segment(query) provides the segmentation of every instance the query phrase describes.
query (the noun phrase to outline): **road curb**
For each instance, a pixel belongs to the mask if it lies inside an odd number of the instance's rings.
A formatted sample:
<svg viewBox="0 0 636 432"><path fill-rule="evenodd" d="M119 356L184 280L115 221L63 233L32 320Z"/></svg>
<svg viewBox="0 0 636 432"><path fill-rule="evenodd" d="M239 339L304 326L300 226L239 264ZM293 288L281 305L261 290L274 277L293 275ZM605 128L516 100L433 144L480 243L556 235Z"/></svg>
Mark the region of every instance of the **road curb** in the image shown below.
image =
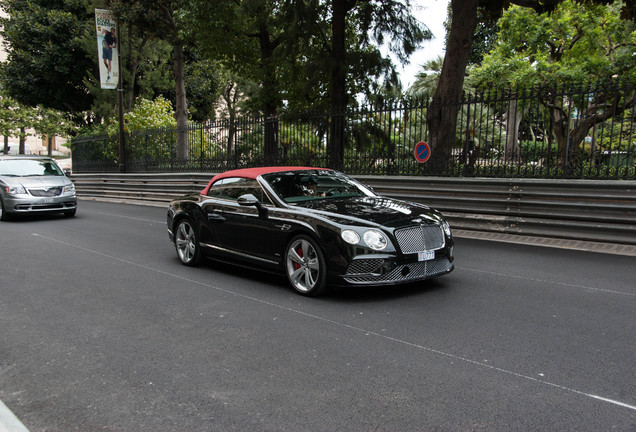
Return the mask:
<svg viewBox="0 0 636 432"><path fill-rule="evenodd" d="M453 237L462 238L501 242L557 248L572 250L629 256L636 256L636 246L625 244L607 243L582 240L577 240L510 234L491 232L473 231L457 229L453 231Z"/></svg>

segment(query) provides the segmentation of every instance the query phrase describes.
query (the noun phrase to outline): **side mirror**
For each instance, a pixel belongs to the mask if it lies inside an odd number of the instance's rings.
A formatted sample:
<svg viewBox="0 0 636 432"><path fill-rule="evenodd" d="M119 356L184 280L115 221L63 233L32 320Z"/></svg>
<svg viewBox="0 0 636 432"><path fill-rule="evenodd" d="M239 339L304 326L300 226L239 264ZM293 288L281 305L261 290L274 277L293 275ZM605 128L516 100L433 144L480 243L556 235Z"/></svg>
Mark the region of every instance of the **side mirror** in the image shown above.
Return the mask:
<svg viewBox="0 0 636 432"><path fill-rule="evenodd" d="M258 199L252 194L247 194L240 196L237 201L239 205L244 206L253 206L260 207L260 203Z"/></svg>
<svg viewBox="0 0 636 432"><path fill-rule="evenodd" d="M268 217L268 212L267 208L263 207L260 201L252 194L246 194L239 197L237 201L239 205L244 206L254 206L258 209L259 217L265 219Z"/></svg>

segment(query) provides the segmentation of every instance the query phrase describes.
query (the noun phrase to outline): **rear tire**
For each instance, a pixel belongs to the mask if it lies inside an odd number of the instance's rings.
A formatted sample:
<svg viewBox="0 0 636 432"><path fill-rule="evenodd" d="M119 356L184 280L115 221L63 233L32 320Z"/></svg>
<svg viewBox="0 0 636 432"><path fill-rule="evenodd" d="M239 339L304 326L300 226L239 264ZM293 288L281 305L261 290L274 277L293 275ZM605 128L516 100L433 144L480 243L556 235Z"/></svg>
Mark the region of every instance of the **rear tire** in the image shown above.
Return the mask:
<svg viewBox="0 0 636 432"><path fill-rule="evenodd" d="M190 266L194 266L198 265L201 259L200 245L197 236L190 220L188 219L181 219L178 223L174 233L175 246L178 258L185 265Z"/></svg>
<svg viewBox="0 0 636 432"><path fill-rule="evenodd" d="M291 240L286 249L285 258L285 272L288 279L293 288L300 294L308 296L317 296L325 293L327 288L326 279L326 263L323 253L315 240L308 236L304 235L298 235Z"/></svg>

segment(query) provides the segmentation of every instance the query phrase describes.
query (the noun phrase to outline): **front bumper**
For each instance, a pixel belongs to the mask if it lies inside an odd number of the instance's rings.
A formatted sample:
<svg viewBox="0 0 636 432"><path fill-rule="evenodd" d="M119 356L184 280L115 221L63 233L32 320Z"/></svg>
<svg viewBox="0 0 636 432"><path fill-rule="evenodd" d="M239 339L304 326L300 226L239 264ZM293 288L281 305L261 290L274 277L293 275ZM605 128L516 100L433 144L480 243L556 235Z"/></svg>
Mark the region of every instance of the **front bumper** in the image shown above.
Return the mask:
<svg viewBox="0 0 636 432"><path fill-rule="evenodd" d="M9 213L18 214L57 212L65 212L77 209L77 200L76 195L62 195L55 197L51 197L15 196L3 197L5 212Z"/></svg>
<svg viewBox="0 0 636 432"><path fill-rule="evenodd" d="M350 284L363 285L377 285L407 283L439 276L449 273L454 269L452 255L443 253L438 253L435 258L425 261L418 261L414 260L409 262L399 261L394 257L375 257L371 256L367 257L358 257L350 262L346 272L342 277L344 281Z"/></svg>

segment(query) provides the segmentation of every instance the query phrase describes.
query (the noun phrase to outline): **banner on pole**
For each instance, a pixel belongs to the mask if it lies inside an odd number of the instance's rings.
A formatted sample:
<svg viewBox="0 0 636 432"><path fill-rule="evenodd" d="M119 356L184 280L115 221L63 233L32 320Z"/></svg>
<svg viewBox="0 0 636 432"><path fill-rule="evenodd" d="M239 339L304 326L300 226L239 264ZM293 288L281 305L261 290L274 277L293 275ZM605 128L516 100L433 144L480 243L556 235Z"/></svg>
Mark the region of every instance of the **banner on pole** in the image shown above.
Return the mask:
<svg viewBox="0 0 636 432"><path fill-rule="evenodd" d="M102 9L95 9L96 32L98 51L100 79L102 89L116 89L118 84L119 76L119 64L116 52L118 48L118 42L116 37L117 31L117 22L111 11Z"/></svg>

